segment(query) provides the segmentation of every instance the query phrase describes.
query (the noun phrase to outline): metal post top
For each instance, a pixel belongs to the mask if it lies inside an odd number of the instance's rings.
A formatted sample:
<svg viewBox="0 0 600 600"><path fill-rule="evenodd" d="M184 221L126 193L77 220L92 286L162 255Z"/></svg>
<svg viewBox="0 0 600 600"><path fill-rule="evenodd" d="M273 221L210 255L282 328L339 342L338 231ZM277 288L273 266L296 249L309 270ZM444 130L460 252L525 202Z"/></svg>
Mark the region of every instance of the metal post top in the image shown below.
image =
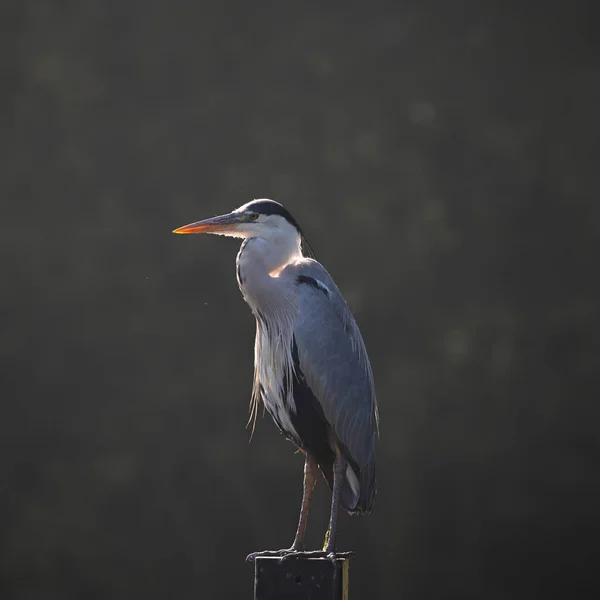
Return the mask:
<svg viewBox="0 0 600 600"><path fill-rule="evenodd" d="M348 585L349 555L338 555L333 559L325 557L313 557L299 555L282 559L275 557L255 557L255 568L254 595L255 600L276 600L280 599L295 600L305 600L309 598L315 600L348 600Z"/></svg>

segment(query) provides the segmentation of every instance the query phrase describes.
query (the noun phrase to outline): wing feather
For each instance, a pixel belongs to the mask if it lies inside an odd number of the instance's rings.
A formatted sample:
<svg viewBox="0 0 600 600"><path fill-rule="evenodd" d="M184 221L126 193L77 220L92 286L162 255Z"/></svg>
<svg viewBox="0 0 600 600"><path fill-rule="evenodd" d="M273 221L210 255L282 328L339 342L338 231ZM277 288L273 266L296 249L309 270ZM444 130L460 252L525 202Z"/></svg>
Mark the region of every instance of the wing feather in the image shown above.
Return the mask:
<svg viewBox="0 0 600 600"><path fill-rule="evenodd" d="M369 510L375 493L375 444L378 428L378 412L371 367L360 331L341 293L328 273L318 262L306 259L297 266L298 288L298 313L294 333L298 349L299 364L307 383L322 406L324 414L349 462L356 472L360 485L359 510ZM316 285L307 280L317 281Z"/></svg>

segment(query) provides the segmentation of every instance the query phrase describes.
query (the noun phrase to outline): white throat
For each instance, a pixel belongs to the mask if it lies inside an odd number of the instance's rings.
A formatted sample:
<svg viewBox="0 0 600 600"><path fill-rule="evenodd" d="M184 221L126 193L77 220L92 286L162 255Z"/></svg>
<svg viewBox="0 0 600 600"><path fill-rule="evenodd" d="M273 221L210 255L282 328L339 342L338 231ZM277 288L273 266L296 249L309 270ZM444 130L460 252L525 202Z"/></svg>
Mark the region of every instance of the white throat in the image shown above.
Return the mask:
<svg viewBox="0 0 600 600"><path fill-rule="evenodd" d="M277 278L284 267L302 257L301 238L297 230L290 223L284 222L278 228L260 231L258 236L248 238L242 245L237 257L238 281L246 299L253 308L260 308L260 301L263 296L269 297L271 293L275 292L273 288L276 283L272 280Z"/></svg>

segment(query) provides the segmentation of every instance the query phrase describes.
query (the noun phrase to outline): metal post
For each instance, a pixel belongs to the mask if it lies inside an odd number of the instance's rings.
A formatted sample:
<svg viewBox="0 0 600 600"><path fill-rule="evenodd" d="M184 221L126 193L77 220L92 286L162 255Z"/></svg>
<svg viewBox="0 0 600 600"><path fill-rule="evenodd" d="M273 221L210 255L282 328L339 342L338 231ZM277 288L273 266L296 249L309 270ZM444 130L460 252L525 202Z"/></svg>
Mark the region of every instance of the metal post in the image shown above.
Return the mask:
<svg viewBox="0 0 600 600"><path fill-rule="evenodd" d="M282 559L275 557L256 557L255 565L254 600L348 600L348 581L349 561L348 557L339 557L333 561L328 558L313 558L298 556Z"/></svg>

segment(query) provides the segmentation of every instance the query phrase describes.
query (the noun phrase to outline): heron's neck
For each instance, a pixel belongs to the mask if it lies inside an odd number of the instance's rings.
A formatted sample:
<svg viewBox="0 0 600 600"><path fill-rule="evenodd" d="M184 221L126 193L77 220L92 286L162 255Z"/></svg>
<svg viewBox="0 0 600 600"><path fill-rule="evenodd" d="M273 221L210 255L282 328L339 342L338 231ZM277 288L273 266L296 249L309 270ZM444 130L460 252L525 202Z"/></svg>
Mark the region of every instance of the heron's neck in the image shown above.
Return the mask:
<svg viewBox="0 0 600 600"><path fill-rule="evenodd" d="M279 271L288 264L301 257L301 241L299 236L288 236L274 237L270 239L260 238L249 238L242 245L237 257L237 272L239 285L246 299L251 305L253 309L266 310L277 301L282 291L278 275Z"/></svg>

